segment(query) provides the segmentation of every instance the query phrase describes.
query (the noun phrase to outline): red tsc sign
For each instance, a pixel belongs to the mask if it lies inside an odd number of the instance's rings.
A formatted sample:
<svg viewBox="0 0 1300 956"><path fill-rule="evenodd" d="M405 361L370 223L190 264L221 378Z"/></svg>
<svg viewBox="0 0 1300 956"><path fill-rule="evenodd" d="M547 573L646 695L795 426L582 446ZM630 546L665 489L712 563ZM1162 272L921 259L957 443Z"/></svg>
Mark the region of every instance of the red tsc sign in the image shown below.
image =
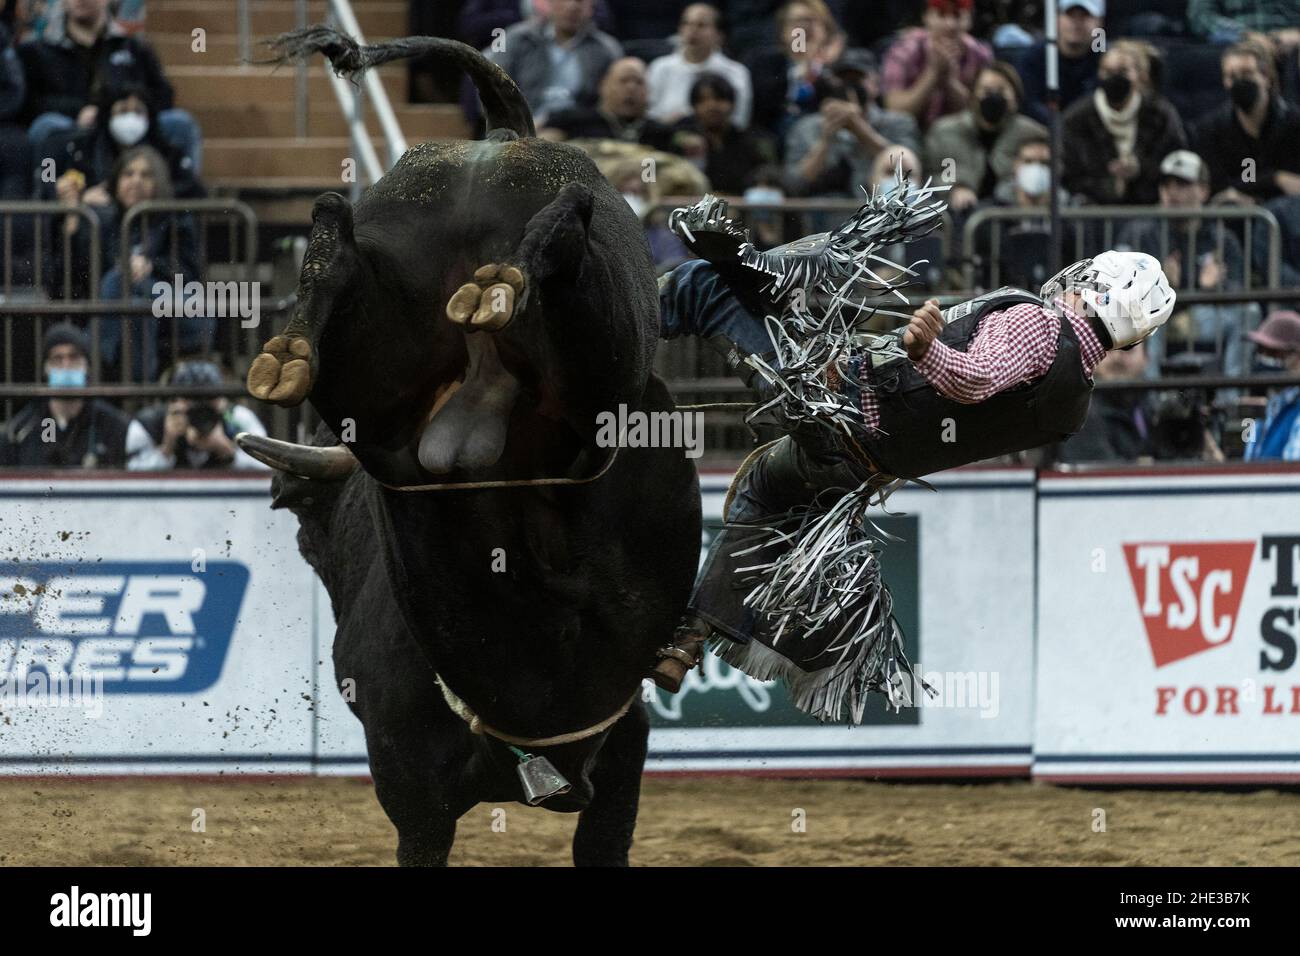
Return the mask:
<svg viewBox="0 0 1300 956"><path fill-rule="evenodd" d="M1257 668L1266 677L1269 672L1289 671L1296 662L1299 628L1296 573L1300 547L1300 535L1265 535L1258 540L1259 556L1272 567L1267 601L1262 608L1253 602L1250 618L1240 629L1238 619L1257 543L1252 541L1124 543L1123 548L1138 607L1156 669L1226 645L1234 641L1260 640ZM1190 714L1237 715L1243 703L1255 704L1263 715L1300 714L1300 685L1285 686L1248 680L1235 684L1156 687L1155 715L1164 716L1174 708ZM1242 648L1231 655L1239 661Z"/></svg>
<svg viewBox="0 0 1300 956"><path fill-rule="evenodd" d="M1202 543L1129 543L1122 545L1156 668L1227 643L1232 637L1255 547L1254 541Z"/></svg>

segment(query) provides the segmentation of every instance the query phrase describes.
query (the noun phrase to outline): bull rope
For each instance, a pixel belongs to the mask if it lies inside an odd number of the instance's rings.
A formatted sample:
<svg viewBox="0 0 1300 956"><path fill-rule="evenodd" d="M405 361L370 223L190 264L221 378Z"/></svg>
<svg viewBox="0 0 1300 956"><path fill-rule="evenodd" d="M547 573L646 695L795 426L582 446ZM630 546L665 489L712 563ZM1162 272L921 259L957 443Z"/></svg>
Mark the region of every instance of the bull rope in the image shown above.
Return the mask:
<svg viewBox="0 0 1300 956"><path fill-rule="evenodd" d="M641 692L640 688L610 717L580 730L544 738L529 738L507 734L487 724L457 695L451 690L444 678L435 673L435 678L450 709L467 723L471 732L478 735L486 735L517 746L543 747L563 745L583 740L605 731L625 715Z"/></svg>

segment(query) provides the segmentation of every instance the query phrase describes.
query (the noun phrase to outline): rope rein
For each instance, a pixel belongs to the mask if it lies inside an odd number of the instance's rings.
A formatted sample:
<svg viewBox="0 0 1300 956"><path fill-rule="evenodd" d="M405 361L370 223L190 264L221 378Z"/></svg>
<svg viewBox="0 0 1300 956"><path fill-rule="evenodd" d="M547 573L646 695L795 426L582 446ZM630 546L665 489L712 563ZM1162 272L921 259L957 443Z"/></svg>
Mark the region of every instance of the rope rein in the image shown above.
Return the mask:
<svg viewBox="0 0 1300 956"><path fill-rule="evenodd" d="M477 735L491 736L508 744L524 747L542 747L557 746L586 739L603 732L623 717L641 692L639 687L615 713L601 721L580 730L549 737L537 738L522 737L505 733L487 724L458 696L452 691L442 676L436 674L436 680L450 709L467 723L471 732Z"/></svg>

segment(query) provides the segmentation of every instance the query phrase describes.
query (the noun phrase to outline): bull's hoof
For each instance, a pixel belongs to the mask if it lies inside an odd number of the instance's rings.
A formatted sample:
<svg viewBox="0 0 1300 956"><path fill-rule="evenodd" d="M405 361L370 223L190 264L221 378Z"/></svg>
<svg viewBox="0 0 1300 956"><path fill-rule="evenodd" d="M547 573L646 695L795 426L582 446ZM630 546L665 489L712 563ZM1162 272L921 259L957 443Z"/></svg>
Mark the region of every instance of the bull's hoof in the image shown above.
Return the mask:
<svg viewBox="0 0 1300 956"><path fill-rule="evenodd" d="M254 398L288 407L299 405L305 400L311 388L311 346L307 339L296 335L276 335L264 345L262 353L255 358L247 376L247 389Z"/></svg>
<svg viewBox="0 0 1300 956"><path fill-rule="evenodd" d="M466 327L467 331L497 331L506 327L514 318L517 308L521 308L526 282L523 272L514 265L490 264L480 267L474 274L473 281L462 285L447 302L446 315L453 322Z"/></svg>

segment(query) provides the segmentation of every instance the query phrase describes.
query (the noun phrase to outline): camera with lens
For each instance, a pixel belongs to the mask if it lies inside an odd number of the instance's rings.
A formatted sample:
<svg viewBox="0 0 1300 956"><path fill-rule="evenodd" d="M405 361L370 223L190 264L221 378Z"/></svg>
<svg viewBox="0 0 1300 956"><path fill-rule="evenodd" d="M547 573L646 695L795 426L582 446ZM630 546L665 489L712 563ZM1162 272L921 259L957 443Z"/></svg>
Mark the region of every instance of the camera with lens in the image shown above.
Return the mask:
<svg viewBox="0 0 1300 956"><path fill-rule="evenodd" d="M221 417L220 413L204 400L191 400L187 413L188 423L199 435L207 435L218 423Z"/></svg>

